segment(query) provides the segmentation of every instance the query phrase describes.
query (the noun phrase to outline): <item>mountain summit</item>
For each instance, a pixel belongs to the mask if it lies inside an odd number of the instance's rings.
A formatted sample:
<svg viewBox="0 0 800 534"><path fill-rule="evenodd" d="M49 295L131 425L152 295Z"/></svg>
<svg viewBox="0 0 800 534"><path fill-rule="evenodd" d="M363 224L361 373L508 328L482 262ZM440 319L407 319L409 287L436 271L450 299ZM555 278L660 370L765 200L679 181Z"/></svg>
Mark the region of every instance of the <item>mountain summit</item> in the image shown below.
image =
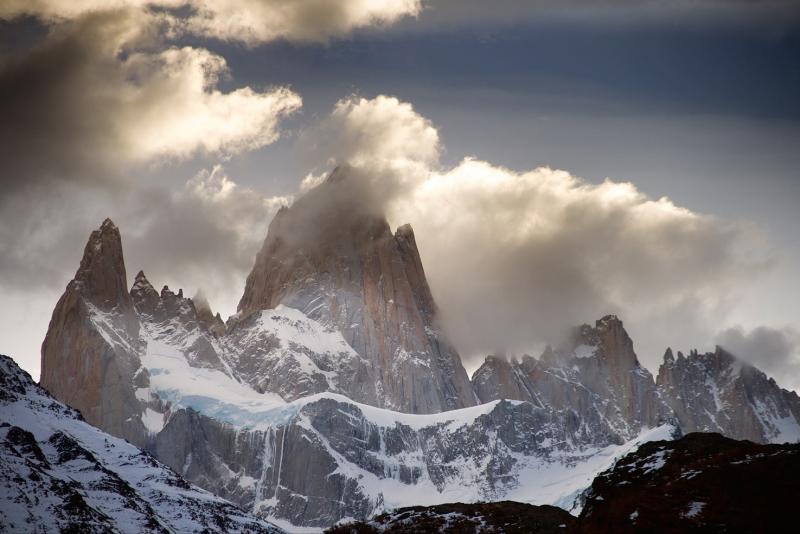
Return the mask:
<svg viewBox="0 0 800 534"><path fill-rule="evenodd" d="M135 355L140 348L139 327L132 300L128 292L120 232L111 219L106 219L98 230L92 232L86 245L78 270L54 309L46 337L42 345L41 384L58 399L80 410L88 422L118 436L141 443L146 430L138 419L127 420L120 415L139 412L139 403L129 385L139 364Z"/></svg>
<svg viewBox="0 0 800 534"><path fill-rule="evenodd" d="M385 218L368 210L346 169L337 169L326 181L275 216L246 284L239 306L239 315L243 319L258 311L284 305L298 310L310 318L338 331L362 359L364 380L344 392L357 401L410 413L433 413L475 405L476 400L466 372L456 351L438 328L436 321L437 310L427 282L412 228L408 225L402 226L393 235Z"/></svg>

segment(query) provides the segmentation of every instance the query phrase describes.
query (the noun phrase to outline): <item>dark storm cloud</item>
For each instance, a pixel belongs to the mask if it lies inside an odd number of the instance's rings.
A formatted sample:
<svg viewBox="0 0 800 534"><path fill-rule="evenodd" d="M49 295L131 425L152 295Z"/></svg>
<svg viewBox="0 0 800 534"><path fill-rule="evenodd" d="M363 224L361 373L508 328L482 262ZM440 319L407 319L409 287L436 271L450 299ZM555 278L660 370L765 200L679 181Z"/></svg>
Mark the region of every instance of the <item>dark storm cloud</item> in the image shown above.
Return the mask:
<svg viewBox="0 0 800 534"><path fill-rule="evenodd" d="M748 331L737 325L718 334L716 341L721 346L738 357L754 365L769 375L778 378L782 385L792 388L800 388L800 333L792 327L776 328L761 326Z"/></svg>
<svg viewBox="0 0 800 534"><path fill-rule="evenodd" d="M197 152L228 155L261 147L277 139L279 119L300 107L300 97L285 88L256 93L247 86L224 94L215 88L219 78L227 74L225 59L202 48L176 48L162 42L165 22L161 16L133 10L95 12L54 27L44 43L0 66L0 155L5 165L0 171L4 195L32 182L60 180L113 184L132 166L156 161L184 159Z"/></svg>
<svg viewBox="0 0 800 534"><path fill-rule="evenodd" d="M187 287L202 288L212 303L219 302L220 292L229 292L243 284L246 272L251 268L257 251L266 234L267 225L276 211L291 202L291 197L265 197L254 190L239 186L227 176L222 168L218 166L209 171L202 171L186 183L182 190L174 192L158 187L145 189L138 194L130 209L123 211L118 222L125 239L126 252L133 263L131 269L143 269L155 284L167 280Z"/></svg>
<svg viewBox="0 0 800 534"><path fill-rule="evenodd" d="M105 80L101 69L92 69L103 56L113 55L114 51L106 49L98 29L103 26L112 32L120 29L117 24L117 14L90 19L75 26L74 31L60 32L22 57L8 60L0 68L0 157L3 161L2 184L6 194L9 187L31 182L69 176L80 180L95 181L112 177L117 174L107 163L116 157L114 133L107 123L108 117L103 113L113 95L104 95L100 88L112 80ZM93 107L101 113L89 113Z"/></svg>

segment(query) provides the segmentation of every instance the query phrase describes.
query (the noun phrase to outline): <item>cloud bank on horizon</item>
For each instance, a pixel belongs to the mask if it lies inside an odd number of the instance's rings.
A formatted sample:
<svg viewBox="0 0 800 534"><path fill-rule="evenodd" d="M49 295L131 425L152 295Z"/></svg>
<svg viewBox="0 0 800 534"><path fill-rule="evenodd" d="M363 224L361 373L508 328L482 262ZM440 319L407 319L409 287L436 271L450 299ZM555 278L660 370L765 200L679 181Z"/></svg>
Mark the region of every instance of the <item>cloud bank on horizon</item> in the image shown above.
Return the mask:
<svg viewBox="0 0 800 534"><path fill-rule="evenodd" d="M324 43L363 28L380 28L427 15L478 20L486 10L484 3L422 2L418 0L284 1L215 0L13 1L0 5L0 20L32 15L49 27L43 42L0 64L0 157L6 162L0 206L0 285L10 296L45 290L56 295L73 272L86 234L110 212L122 229L129 270L145 267L154 284L166 282L203 290L213 304L232 311L268 223L279 206L291 203L292 195L270 195L237 184L219 164L197 172L178 188L134 180L138 169L185 162L200 154L224 161L261 149L289 133L283 122L303 108L302 96L290 87L235 87L224 57L198 44L182 45L184 36L235 42L250 47L277 40ZM334 165L346 163L361 171L365 199L395 224L412 223L445 326L472 366L486 353L537 353L543 343L556 343L567 328L611 312L619 314L632 332L642 360L652 368L668 345L718 342L777 375L796 375L800 340L792 328L723 329L744 285L769 269L772 251L759 229L745 222L726 220L686 209L665 198L651 199L633 184L609 179L595 185L565 171L544 167L519 172L468 154L451 168L441 162L444 145L437 126L407 102L383 94L373 98L343 97L329 114L297 136L314 163L296 191L298 196L316 185ZM630 5L646 8L653 2L606 2L608 6ZM523 11L527 2L508 2L510 12ZM55 299L40 312L49 314Z"/></svg>
<svg viewBox="0 0 800 534"><path fill-rule="evenodd" d="M407 103L382 95L373 99L354 97L341 100L314 134L320 141L309 143L321 151L320 160L353 165L363 181L366 201L381 204L393 224L412 223L432 288L443 313L445 325L464 353L478 358L488 353L520 354L539 350L542 342L557 343L568 328L608 313L617 313L633 327L642 357L652 367L669 344L691 339L709 341L737 297L737 288L769 267L768 245L756 227L743 222L728 221L679 207L666 198L650 199L632 184L609 180L593 185L567 172L544 167L520 173L470 156L452 168L442 168L439 159L442 148L436 127Z"/></svg>

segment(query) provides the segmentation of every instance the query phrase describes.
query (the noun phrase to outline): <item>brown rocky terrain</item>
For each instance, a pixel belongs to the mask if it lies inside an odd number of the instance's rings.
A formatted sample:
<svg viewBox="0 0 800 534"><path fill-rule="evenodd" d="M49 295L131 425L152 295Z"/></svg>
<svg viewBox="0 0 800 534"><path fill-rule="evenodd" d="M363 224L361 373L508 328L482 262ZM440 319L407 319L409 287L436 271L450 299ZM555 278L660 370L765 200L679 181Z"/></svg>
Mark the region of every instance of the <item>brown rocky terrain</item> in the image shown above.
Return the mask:
<svg viewBox="0 0 800 534"><path fill-rule="evenodd" d="M403 508L376 517L367 522L342 525L326 530L326 534L397 534L404 533L437 534L443 532L457 534L490 533L517 534L553 534L567 532L572 532L577 522L576 518L560 508L552 506L537 506L511 501L488 503L451 503L427 507L419 506Z"/></svg>
<svg viewBox="0 0 800 534"><path fill-rule="evenodd" d="M796 532L798 524L795 506L800 495L800 444L768 445L733 440L716 433L691 433L678 440L650 442L618 461L613 468L598 476L587 493L587 498L580 518L579 531L588 533L637 532Z"/></svg>

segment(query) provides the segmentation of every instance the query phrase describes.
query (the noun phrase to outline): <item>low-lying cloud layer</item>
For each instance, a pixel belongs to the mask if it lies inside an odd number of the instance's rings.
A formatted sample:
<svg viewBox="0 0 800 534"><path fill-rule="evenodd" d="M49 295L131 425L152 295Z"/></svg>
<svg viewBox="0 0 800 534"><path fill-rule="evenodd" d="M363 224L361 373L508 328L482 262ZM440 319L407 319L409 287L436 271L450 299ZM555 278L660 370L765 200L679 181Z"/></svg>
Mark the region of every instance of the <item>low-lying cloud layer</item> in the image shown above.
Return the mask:
<svg viewBox="0 0 800 534"><path fill-rule="evenodd" d="M563 171L544 167L520 173L469 156L452 169L439 169L438 155L441 149L436 129L408 104L384 96L372 100L352 98L339 102L324 127L344 133L336 139L337 163L349 162L365 174L365 190L381 193L393 224L413 223L427 273L447 327L464 354L479 357L491 352L519 353L538 350L542 342L558 342L568 327L616 312L627 322L645 362L654 365L671 339L683 343L707 344L725 312L736 300L736 287L765 267L763 245L755 229L743 224L722 220L675 206L668 198L650 199L632 184L607 181L594 185Z"/></svg>

